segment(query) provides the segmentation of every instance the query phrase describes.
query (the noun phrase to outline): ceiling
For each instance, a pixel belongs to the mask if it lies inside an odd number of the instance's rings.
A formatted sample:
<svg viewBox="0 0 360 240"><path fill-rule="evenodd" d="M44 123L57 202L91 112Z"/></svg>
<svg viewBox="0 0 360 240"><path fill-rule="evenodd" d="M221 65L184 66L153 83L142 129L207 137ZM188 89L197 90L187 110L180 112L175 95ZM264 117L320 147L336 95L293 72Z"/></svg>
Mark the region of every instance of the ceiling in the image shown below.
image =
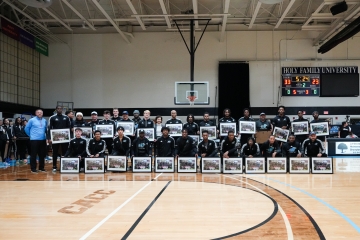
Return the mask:
<svg viewBox="0 0 360 240"><path fill-rule="evenodd" d="M346 0L348 7L347 11L334 16L330 12L330 7L343 0L283 0L276 4L268 4L262 3L270 0L52 0L52 4L46 8L36 8L25 5L17 0L3 0L0 6L1 15L48 42L61 41L56 34L65 34L74 33L78 34L119 33L126 42L130 42L134 32L158 32L179 31L174 22L178 23L178 27L184 31L189 31L191 22L186 19L211 19L205 31L219 31L219 40L223 41L226 31L268 31L289 30L316 31L320 34L314 41L314 46L323 42L350 23L355 18L359 16L360 6L360 0ZM199 31L204 30L208 20L199 20L194 23L194 28ZM21 0L26 1L40 1L38 0Z"/></svg>

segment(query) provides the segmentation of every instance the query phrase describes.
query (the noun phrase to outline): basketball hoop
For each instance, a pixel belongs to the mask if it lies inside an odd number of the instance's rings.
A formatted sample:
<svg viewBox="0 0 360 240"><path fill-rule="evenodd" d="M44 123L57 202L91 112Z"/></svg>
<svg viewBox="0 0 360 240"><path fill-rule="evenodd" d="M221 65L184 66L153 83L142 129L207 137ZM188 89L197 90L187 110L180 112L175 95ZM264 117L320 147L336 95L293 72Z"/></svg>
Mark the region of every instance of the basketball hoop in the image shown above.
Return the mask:
<svg viewBox="0 0 360 240"><path fill-rule="evenodd" d="M196 96L187 96L188 102L189 100L189 105L192 106L193 106L195 101L197 98Z"/></svg>

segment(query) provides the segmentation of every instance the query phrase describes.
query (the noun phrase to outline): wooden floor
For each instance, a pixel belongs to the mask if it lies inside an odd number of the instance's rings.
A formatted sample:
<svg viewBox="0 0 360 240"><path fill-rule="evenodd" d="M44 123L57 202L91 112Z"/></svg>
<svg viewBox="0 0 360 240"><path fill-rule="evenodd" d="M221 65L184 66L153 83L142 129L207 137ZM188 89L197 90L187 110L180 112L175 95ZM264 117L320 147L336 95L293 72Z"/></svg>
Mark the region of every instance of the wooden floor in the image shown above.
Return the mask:
<svg viewBox="0 0 360 240"><path fill-rule="evenodd" d="M218 239L360 239L360 173L308 174L248 174L236 175L228 174L152 173L137 173L73 174L51 173L52 164L46 164L47 173L32 174L28 165L17 166L0 169L0 181L2 192L0 196L0 239Z"/></svg>

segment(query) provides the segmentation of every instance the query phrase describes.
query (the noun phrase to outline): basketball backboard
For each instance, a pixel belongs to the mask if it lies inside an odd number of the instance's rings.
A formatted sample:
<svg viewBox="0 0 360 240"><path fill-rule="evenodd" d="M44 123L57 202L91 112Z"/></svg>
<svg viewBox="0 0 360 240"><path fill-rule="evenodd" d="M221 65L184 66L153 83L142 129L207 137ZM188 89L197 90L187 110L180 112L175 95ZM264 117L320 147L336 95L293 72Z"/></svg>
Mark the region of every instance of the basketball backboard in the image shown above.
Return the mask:
<svg viewBox="0 0 360 240"><path fill-rule="evenodd" d="M209 82L175 82L175 91L174 104L177 105L209 105L210 103L209 92Z"/></svg>

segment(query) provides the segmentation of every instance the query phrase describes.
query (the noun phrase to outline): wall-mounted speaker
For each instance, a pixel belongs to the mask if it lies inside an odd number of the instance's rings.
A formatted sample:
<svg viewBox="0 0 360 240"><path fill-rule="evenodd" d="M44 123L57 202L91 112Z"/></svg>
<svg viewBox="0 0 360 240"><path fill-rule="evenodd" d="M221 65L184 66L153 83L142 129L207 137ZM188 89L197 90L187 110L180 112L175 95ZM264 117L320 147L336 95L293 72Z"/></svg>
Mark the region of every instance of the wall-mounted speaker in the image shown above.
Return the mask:
<svg viewBox="0 0 360 240"><path fill-rule="evenodd" d="M347 11L348 7L346 2L344 1L342 2L341 2L331 7L330 10L332 14L332 15L336 15L343 12Z"/></svg>

